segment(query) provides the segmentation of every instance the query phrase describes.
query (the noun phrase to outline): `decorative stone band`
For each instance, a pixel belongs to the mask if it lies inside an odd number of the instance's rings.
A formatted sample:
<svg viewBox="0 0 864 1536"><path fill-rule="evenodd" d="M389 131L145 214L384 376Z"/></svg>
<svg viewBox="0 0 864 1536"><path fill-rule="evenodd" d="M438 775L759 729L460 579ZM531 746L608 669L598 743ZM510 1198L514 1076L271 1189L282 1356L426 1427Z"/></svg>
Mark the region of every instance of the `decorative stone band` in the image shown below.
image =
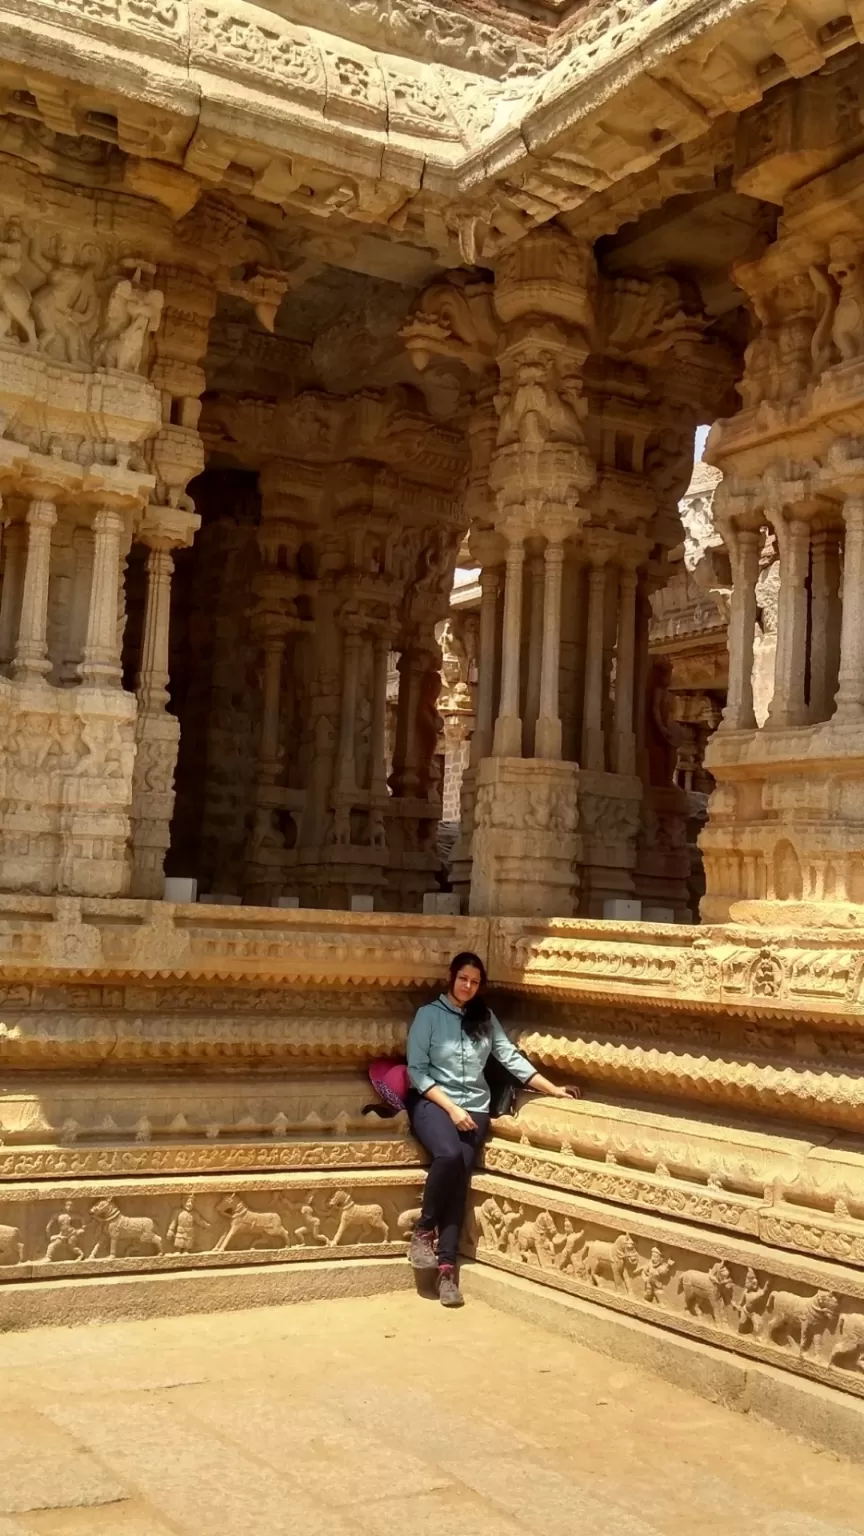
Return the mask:
<svg viewBox="0 0 864 1536"><path fill-rule="evenodd" d="M193 1177L188 1181L71 1181L58 1185L20 1185L0 1192L0 1280L24 1280L177 1269L193 1269L326 1258L396 1256L402 1254L419 1210L420 1172L401 1171L370 1174L291 1173L254 1178Z"/></svg>
<svg viewBox="0 0 864 1536"><path fill-rule="evenodd" d="M73 1147L0 1147L0 1181L99 1178L142 1176L288 1172L303 1169L374 1169L419 1166L420 1154L414 1142L402 1137L389 1140L337 1139L330 1141L295 1140L265 1141L236 1141L220 1145L208 1141L141 1145L134 1143L112 1146L77 1144Z"/></svg>
<svg viewBox="0 0 864 1536"><path fill-rule="evenodd" d="M165 902L0 896L0 984L82 980L116 985L138 979L159 990L163 982L233 984L323 989L362 988L428 988L442 983L452 954L468 948L486 959L492 981L538 999L641 1003L672 1013L686 1011L728 1016L848 1022L864 1015L864 931L806 931L609 923L565 919L461 918L235 907L174 906Z"/></svg>
<svg viewBox="0 0 864 1536"><path fill-rule="evenodd" d="M538 1192L534 1187L482 1173L473 1180L471 1247L482 1261L701 1340L770 1363L864 1397L864 1276L843 1266L773 1252L751 1239L706 1234L684 1224L604 1206L601 1202Z"/></svg>

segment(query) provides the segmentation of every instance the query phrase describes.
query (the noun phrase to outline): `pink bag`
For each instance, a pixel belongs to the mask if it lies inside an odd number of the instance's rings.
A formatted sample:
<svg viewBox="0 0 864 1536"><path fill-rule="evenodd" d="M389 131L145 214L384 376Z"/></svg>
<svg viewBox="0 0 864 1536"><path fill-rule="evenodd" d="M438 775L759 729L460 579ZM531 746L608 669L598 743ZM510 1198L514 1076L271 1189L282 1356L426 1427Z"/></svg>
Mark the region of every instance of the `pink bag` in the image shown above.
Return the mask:
<svg viewBox="0 0 864 1536"><path fill-rule="evenodd" d="M411 1085L406 1062L383 1058L374 1061L367 1071L373 1087L381 1099L397 1113L405 1109Z"/></svg>

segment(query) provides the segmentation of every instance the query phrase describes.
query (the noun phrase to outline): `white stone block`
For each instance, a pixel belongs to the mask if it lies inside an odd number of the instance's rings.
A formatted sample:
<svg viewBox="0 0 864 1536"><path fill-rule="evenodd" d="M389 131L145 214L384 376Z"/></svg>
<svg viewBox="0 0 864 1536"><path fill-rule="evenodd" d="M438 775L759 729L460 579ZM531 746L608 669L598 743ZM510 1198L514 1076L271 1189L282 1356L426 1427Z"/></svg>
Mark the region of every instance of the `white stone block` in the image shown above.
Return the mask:
<svg viewBox="0 0 864 1536"><path fill-rule="evenodd" d="M605 901L603 908L603 916L605 920L624 921L640 921L642 914L642 901L618 898Z"/></svg>
<svg viewBox="0 0 864 1536"><path fill-rule="evenodd" d="M427 892L423 894L423 915L439 915L456 916L460 915L460 899L457 893Z"/></svg>
<svg viewBox="0 0 864 1536"><path fill-rule="evenodd" d="M295 895L283 895L275 899L273 904L280 909L298 909L300 906L300 898Z"/></svg>
<svg viewBox="0 0 864 1536"><path fill-rule="evenodd" d="M197 879L186 877L165 877L163 900L175 903L195 903L197 898Z"/></svg>
<svg viewBox="0 0 864 1536"><path fill-rule="evenodd" d="M350 910L353 912L370 912L374 910L374 897L371 895L355 895L351 897L351 903Z"/></svg>
<svg viewBox="0 0 864 1536"><path fill-rule="evenodd" d="M642 913L642 920L646 922L661 923L675 923L675 913L673 908L662 906L644 906Z"/></svg>

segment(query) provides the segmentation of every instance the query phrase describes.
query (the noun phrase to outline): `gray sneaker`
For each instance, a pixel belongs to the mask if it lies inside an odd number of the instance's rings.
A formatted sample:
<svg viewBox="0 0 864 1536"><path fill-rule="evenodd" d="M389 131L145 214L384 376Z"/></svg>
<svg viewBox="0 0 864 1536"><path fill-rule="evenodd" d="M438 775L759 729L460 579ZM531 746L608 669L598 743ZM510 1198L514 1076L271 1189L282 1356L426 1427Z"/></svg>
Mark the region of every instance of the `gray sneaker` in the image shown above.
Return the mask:
<svg viewBox="0 0 864 1536"><path fill-rule="evenodd" d="M415 1229L411 1238L408 1254L409 1262L415 1270L431 1270L437 1268L437 1259L434 1247L434 1235L432 1231Z"/></svg>
<svg viewBox="0 0 864 1536"><path fill-rule="evenodd" d="M465 1302L458 1284L455 1270L449 1266L439 1269L438 1290L439 1300L444 1307L461 1307Z"/></svg>

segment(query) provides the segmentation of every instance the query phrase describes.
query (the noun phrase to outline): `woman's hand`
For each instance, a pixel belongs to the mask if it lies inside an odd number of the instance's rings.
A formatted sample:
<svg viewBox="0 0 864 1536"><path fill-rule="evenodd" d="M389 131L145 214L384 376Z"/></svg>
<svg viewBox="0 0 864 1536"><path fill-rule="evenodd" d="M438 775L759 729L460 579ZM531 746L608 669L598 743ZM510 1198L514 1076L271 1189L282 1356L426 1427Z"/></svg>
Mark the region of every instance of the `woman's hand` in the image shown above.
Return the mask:
<svg viewBox="0 0 864 1536"><path fill-rule="evenodd" d="M463 1132L475 1131L477 1128L476 1124L468 1111L454 1104L450 1113L450 1117L452 1122L458 1131Z"/></svg>
<svg viewBox="0 0 864 1536"><path fill-rule="evenodd" d="M566 1086L555 1085L552 1090L553 1096L560 1098L564 1098L581 1099L582 1096L580 1088L574 1085Z"/></svg>
<svg viewBox="0 0 864 1536"><path fill-rule="evenodd" d="M529 1089L543 1096L578 1099L582 1097L581 1090L576 1085L566 1086L560 1086L552 1083L541 1074L537 1073L525 1084Z"/></svg>

